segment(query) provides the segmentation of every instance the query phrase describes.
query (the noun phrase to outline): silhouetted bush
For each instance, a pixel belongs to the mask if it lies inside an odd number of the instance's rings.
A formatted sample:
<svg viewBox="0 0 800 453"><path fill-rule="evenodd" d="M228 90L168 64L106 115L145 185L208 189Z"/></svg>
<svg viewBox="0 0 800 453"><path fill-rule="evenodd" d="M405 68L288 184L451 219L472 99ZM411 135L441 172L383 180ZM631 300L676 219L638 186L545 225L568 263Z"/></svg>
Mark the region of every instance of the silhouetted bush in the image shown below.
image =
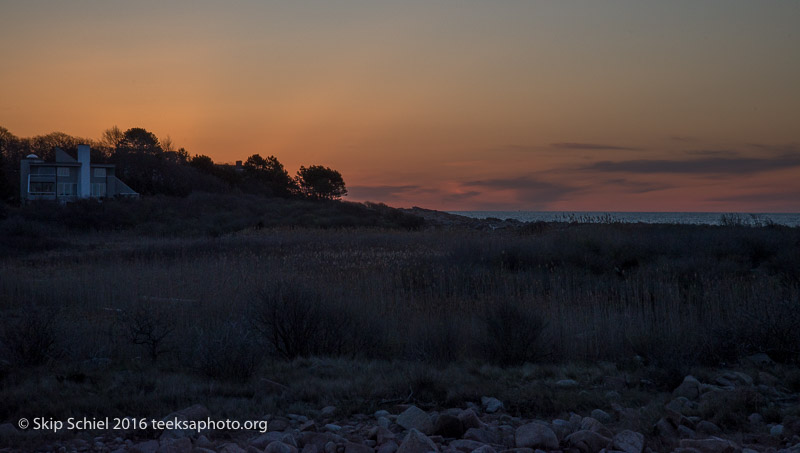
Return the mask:
<svg viewBox="0 0 800 453"><path fill-rule="evenodd" d="M56 348L58 337L57 315L55 311L36 307L28 307L24 313L15 315L5 314L2 318L2 325L0 331L0 342L10 363L22 367L26 367L42 365L52 359L58 352Z"/></svg>
<svg viewBox="0 0 800 453"><path fill-rule="evenodd" d="M244 381L248 379L254 374L262 360L264 353L259 340L251 329L247 322L243 320L228 320L209 327L198 332L196 356L195 360L200 371L206 375L213 378L237 381Z"/></svg>
<svg viewBox="0 0 800 453"><path fill-rule="evenodd" d="M482 318L487 333L481 339L481 345L487 360L504 366L520 365L527 362L534 362L545 357L547 353L544 343L543 332L546 325L543 316L521 303L505 300L489 304L484 310Z"/></svg>

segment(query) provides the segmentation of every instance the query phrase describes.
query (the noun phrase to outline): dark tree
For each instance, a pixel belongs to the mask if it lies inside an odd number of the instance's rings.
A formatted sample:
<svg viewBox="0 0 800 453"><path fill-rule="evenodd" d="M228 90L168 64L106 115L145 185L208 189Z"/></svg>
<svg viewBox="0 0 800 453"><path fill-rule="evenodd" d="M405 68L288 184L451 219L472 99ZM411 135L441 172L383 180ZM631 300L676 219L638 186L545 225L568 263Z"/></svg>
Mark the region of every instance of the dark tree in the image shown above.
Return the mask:
<svg viewBox="0 0 800 453"><path fill-rule="evenodd" d="M265 185L274 195L281 196L289 196L296 192L296 184L284 167L275 156L261 157L258 153L247 158L244 168L248 175Z"/></svg>
<svg viewBox="0 0 800 453"><path fill-rule="evenodd" d="M6 128L0 127L0 202L9 201L14 195L14 191L10 182L13 179L11 175L13 162L12 157L16 152L19 142L18 138L9 132Z"/></svg>
<svg viewBox="0 0 800 453"><path fill-rule="evenodd" d="M189 164L193 167L204 173L213 174L215 169L215 164L213 160L209 156L203 155L196 155L190 160Z"/></svg>
<svg viewBox="0 0 800 453"><path fill-rule="evenodd" d="M308 168L301 166L297 174L296 181L300 188L301 192L310 198L335 200L347 195L347 190L343 178L339 172L330 168L318 165L313 165Z"/></svg>
<svg viewBox="0 0 800 453"><path fill-rule="evenodd" d="M164 153L157 137L152 133L142 128L133 128L126 130L117 146L117 152L157 155Z"/></svg>

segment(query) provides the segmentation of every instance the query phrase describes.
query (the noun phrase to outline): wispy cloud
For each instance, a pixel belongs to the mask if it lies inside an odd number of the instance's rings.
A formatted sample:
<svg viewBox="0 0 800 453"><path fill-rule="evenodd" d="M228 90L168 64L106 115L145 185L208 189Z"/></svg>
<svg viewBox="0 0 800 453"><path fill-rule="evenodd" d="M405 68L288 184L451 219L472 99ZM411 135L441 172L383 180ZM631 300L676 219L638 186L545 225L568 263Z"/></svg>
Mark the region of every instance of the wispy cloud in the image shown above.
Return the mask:
<svg viewBox="0 0 800 453"><path fill-rule="evenodd" d="M569 185L538 180L528 176L522 176L520 177L491 179L470 181L462 183L462 186L481 189L485 191L508 190L515 191L518 201L541 203L555 201L561 199L567 194L575 192L580 189Z"/></svg>
<svg viewBox="0 0 800 453"><path fill-rule="evenodd" d="M627 192L632 193L644 193L673 188L674 186L669 184L663 183L646 182L636 181L620 178L615 179L610 179L605 181L606 184L620 186Z"/></svg>
<svg viewBox="0 0 800 453"><path fill-rule="evenodd" d="M739 155L738 151L727 149L696 149L694 150L686 150L685 153L689 155L704 156L734 156Z"/></svg>
<svg viewBox="0 0 800 453"><path fill-rule="evenodd" d="M795 190L783 191L777 191L763 192L731 195L720 197L712 198L708 201L729 202L760 203L789 203L793 205L795 209L800 208L800 191Z"/></svg>
<svg viewBox="0 0 800 453"><path fill-rule="evenodd" d="M558 149L587 150L610 150L633 151L640 151L644 148L624 146L609 144L590 143L568 142L561 142L559 143L553 143L549 146Z"/></svg>
<svg viewBox="0 0 800 453"><path fill-rule="evenodd" d="M701 174L752 174L789 168L800 167L800 153L788 153L783 155L770 158L752 157L709 157L697 159L672 160L646 159L615 161L601 161L582 167L582 170L605 172Z"/></svg>
<svg viewBox="0 0 800 453"><path fill-rule="evenodd" d="M423 189L417 185L378 185L376 186L354 186L348 187L349 196L355 199L372 200L377 200L377 201L389 199L408 192L420 190Z"/></svg>

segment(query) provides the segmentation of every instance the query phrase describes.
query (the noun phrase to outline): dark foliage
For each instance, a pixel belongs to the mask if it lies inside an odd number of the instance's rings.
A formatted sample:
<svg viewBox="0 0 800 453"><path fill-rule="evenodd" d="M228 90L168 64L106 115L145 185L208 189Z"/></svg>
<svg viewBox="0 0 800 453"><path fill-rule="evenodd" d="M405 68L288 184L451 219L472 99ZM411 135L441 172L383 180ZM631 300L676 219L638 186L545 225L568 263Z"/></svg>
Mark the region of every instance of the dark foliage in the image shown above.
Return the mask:
<svg viewBox="0 0 800 453"><path fill-rule="evenodd" d="M318 165L314 165L307 167L301 166L297 173L296 180L301 192L308 197L313 199L334 200L342 199L341 197L347 195L347 190L343 178L339 172L330 168Z"/></svg>

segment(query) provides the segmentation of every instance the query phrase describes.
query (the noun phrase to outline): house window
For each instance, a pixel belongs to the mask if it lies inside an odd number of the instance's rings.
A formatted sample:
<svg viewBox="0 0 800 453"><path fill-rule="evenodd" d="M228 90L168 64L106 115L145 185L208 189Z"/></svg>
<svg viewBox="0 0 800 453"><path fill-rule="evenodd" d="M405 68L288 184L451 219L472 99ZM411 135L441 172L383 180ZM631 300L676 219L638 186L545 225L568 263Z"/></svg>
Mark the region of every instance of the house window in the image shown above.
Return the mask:
<svg viewBox="0 0 800 453"><path fill-rule="evenodd" d="M58 196L75 196L77 193L77 183L59 183L58 186L58 193L57 191Z"/></svg>
<svg viewBox="0 0 800 453"><path fill-rule="evenodd" d="M70 175L70 171L69 167L58 167L57 170L57 176L60 177L69 177Z"/></svg>
<svg viewBox="0 0 800 453"><path fill-rule="evenodd" d="M51 195L55 193L55 184L52 182L31 182L29 186L29 193L33 195Z"/></svg>
<svg viewBox="0 0 800 453"><path fill-rule="evenodd" d="M50 176L55 175L55 167L33 167L31 170L31 175Z"/></svg>
<svg viewBox="0 0 800 453"><path fill-rule="evenodd" d="M94 171L94 177L102 178L106 177L106 169L104 168L95 168Z"/></svg>
<svg viewBox="0 0 800 453"><path fill-rule="evenodd" d="M106 195L106 184L104 183L92 183L91 186L91 193L92 197L105 197Z"/></svg>

